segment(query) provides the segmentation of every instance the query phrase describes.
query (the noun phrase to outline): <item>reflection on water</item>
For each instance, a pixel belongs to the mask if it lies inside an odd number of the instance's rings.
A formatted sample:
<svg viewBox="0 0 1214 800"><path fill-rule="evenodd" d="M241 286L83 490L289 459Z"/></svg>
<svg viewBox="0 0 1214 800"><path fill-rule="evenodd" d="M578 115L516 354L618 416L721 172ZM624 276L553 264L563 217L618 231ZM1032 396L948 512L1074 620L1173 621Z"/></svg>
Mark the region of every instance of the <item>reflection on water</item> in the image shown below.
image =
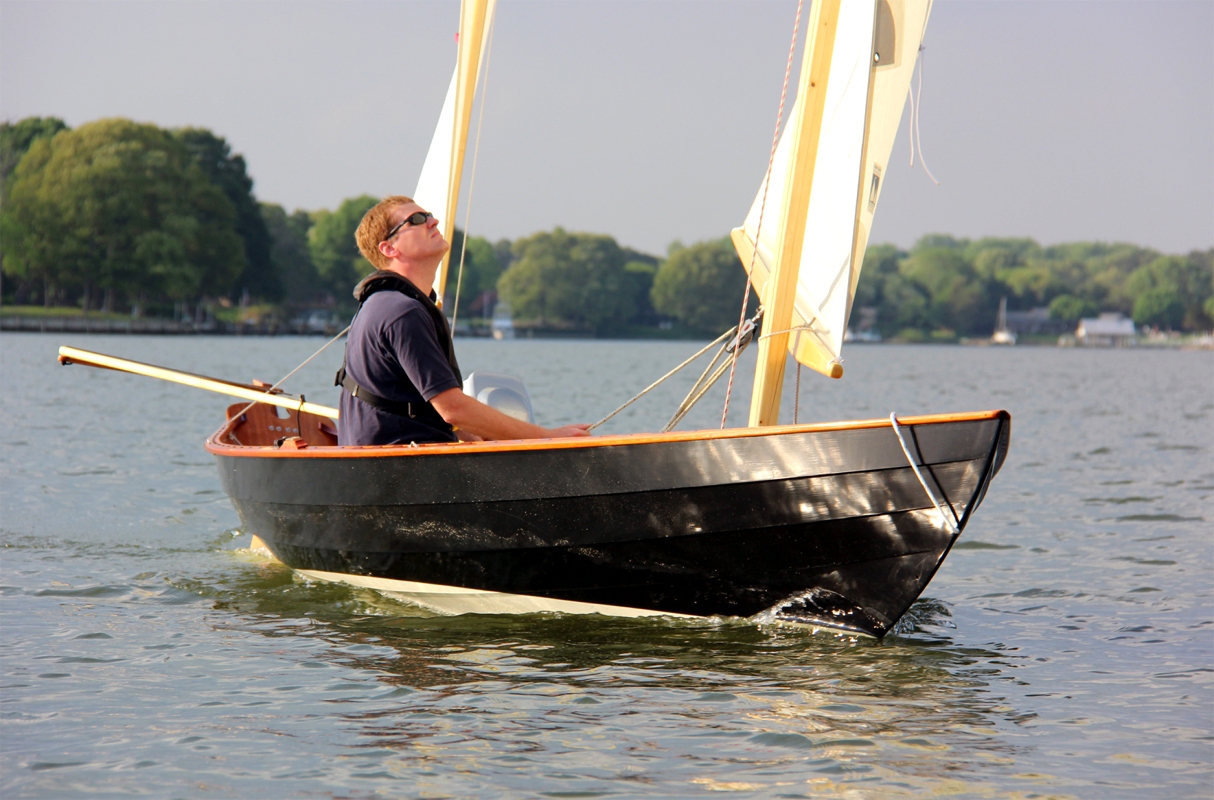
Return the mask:
<svg viewBox="0 0 1214 800"><path fill-rule="evenodd" d="M654 788L697 780L763 787L823 788L860 773L898 778L922 789L937 785L941 769L952 775L953 785L990 785L1004 765L1014 766L1016 748L995 735L1001 726L1016 725L1034 715L1015 710L999 690L1003 670L1022 657L1005 650L958 646L947 637L947 608L933 600L918 604L914 629L879 642L781 627L760 627L736 620L613 619L555 615L439 617L366 590L302 582L278 564L263 564L223 584L189 587L240 616L225 626L273 638L310 639L327 654L313 658L375 676L374 684L343 683L329 701L350 706L340 715L384 769L421 769L435 759L445 772L491 772L506 777L520 769L573 770L560 779L564 791L612 793L610 770L598 777L583 764L588 750L626 748L657 769L637 769L635 779ZM726 769L731 781L705 776L705 770ZM305 615L313 624L274 624ZM643 731L643 741L619 742Z"/></svg>
<svg viewBox="0 0 1214 800"><path fill-rule="evenodd" d="M0 791L4 797L92 797L141 791L168 796L697 796L720 790L771 796L1208 797L1214 776L1214 539L1208 529L1214 514L1214 364L1208 354L903 347L852 348L846 380L807 384L801 411L816 420L1006 407L1014 417L1010 457L978 513L931 586L893 635L880 642L732 620L613 619L554 615L442 617L363 589L307 582L251 553L200 440L219 423L225 399L128 376L54 365L55 337L6 335L0 343L0 554L0 712L3 716ZM542 422L597 418L696 348L695 343L461 342L461 363L525 375ZM275 379L307 356L320 341L93 337L85 347L221 377ZM620 431L660 427L685 385L613 419ZM296 388L323 403L334 364L318 364ZM711 397L684 427L713 426L721 404Z"/></svg>

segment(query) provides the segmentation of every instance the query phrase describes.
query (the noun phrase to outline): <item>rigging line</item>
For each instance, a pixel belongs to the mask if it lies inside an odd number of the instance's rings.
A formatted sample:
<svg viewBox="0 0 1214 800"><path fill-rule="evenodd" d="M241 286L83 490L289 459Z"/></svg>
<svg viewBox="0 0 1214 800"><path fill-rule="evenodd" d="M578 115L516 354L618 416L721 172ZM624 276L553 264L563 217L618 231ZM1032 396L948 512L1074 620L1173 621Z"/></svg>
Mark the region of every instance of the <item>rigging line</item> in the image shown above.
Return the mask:
<svg viewBox="0 0 1214 800"><path fill-rule="evenodd" d="M762 315L761 308L752 319L746 322L741 337L731 342L726 342L710 362L678 408L672 418L662 430L663 433L668 432L674 428L707 393L723 375L730 363L730 359L722 360L718 366L717 362L725 353L731 351L736 346L743 350L753 341L753 333Z"/></svg>
<svg viewBox="0 0 1214 800"><path fill-rule="evenodd" d="M730 363L729 377L720 426L722 430L726 426L737 362L741 348L739 344L742 334L751 287L750 277L753 273L758 251L770 180L780 135L789 79L799 33L799 24L802 14L803 0L798 0L798 4L782 88L775 130L763 186L763 191L753 244L750 267L746 282L737 326L738 338L735 342Z"/></svg>
<svg viewBox="0 0 1214 800"><path fill-rule="evenodd" d="M799 424L799 409L801 378L802 365L798 361L797 363L794 405L794 417L793 421L794 425Z"/></svg>
<svg viewBox="0 0 1214 800"><path fill-rule="evenodd" d="M762 334L759 338L760 340L789 333L798 333L802 331L814 331L814 326L808 322L807 324L797 325L783 330L770 332L766 334Z"/></svg>
<svg viewBox="0 0 1214 800"><path fill-rule="evenodd" d="M891 412L890 419L893 430L910 465L926 494L940 516L941 522L948 527L951 533L955 535L960 532L956 519L956 515L950 506L954 519L949 519L945 514L940 504L932 491L928 486L905 441L895 412Z"/></svg>
<svg viewBox="0 0 1214 800"><path fill-rule="evenodd" d="M349 332L351 326L348 326L327 342L319 349L277 382L266 390L265 394L270 395L287 380L318 356L322 352ZM242 409L233 418L241 416L260 401L255 400ZM301 393L299 400L299 406L296 410L298 414L306 400Z"/></svg>
<svg viewBox="0 0 1214 800"><path fill-rule="evenodd" d="M664 375L606 416L590 426L587 430L593 430L606 422L642 397L661 383L685 367L714 346L726 339L735 332L732 328L723 334Z"/></svg>
<svg viewBox="0 0 1214 800"><path fill-rule="evenodd" d="M700 396L699 392L709 374L716 368L721 357L727 352L729 344L725 342L712 358L675 411L671 419L661 431L666 433L673 428L691 408Z"/></svg>
<svg viewBox="0 0 1214 800"><path fill-rule="evenodd" d="M465 210L465 226L461 246L460 260L457 275L457 282L451 326L453 336L458 314L459 303L469 230L470 215L483 120L491 55L497 15L493 15L488 35L488 44L485 55L484 77L481 83L481 98L476 136L474 146L474 154L469 182L469 188Z"/></svg>
<svg viewBox="0 0 1214 800"><path fill-rule="evenodd" d="M678 425L690 411L693 406L707 393L724 374L729 362L727 361L722 361L707 381L695 394L686 405L667 425L662 432L668 432Z"/></svg>
<svg viewBox="0 0 1214 800"><path fill-rule="evenodd" d="M926 163L922 150L921 135L919 129L919 122L921 115L921 94L923 78L924 46L920 45L917 64L919 71L917 90L913 108L914 138L917 145L920 163L927 175L937 186L941 185L931 172Z"/></svg>

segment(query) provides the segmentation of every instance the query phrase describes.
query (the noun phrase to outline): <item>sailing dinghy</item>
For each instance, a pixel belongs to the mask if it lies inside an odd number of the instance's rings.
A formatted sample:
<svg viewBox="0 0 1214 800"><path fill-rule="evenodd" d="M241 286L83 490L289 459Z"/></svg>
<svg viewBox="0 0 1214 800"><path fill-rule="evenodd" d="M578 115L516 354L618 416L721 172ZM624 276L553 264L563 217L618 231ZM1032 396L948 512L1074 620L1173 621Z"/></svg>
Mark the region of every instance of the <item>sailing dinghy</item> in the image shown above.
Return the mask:
<svg viewBox="0 0 1214 800"><path fill-rule="evenodd" d="M785 620L880 637L891 630L927 585L978 507L1007 453L1011 417L1000 411L805 425L777 425L786 354L834 379L842 376L841 347L868 235L929 11L927 0L817 0L812 8L796 100L753 208L732 236L764 310L749 428L567 439L338 448L332 421L337 412L281 394L230 407L227 420L205 443L217 460L222 483L244 524L276 557L304 576L387 591L443 613L539 612L746 617ZM492 1L463 0L459 62L416 196L425 207L444 210L448 240L453 227L472 100L491 25ZM123 368L116 360L63 348L61 361ZM228 393L256 400L255 391L228 385ZM440 295L449 269L445 262L436 282Z"/></svg>

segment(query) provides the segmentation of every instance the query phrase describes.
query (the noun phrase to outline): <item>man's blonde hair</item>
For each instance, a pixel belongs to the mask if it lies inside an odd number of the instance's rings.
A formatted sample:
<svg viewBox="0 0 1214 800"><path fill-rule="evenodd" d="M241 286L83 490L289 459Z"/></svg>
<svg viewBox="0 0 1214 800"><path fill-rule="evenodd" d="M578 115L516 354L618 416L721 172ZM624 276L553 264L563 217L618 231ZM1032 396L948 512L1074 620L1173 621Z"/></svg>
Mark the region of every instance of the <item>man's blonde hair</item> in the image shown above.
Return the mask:
<svg viewBox="0 0 1214 800"><path fill-rule="evenodd" d="M392 216L393 209L413 203L413 199L406 196L388 196L366 212L355 233L356 242L360 252L377 269L382 270L387 267L388 261L380 251L378 247L394 224Z"/></svg>

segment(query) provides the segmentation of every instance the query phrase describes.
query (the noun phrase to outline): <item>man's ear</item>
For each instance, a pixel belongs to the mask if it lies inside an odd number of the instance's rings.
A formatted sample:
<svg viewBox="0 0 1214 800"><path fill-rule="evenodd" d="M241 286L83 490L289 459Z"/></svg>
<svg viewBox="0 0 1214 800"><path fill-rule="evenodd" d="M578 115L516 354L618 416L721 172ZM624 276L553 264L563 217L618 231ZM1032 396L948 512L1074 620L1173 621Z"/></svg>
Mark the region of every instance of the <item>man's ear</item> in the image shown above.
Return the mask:
<svg viewBox="0 0 1214 800"><path fill-rule="evenodd" d="M390 260L397 256L398 252L394 246L388 241L381 241L378 245L379 252L386 258Z"/></svg>

